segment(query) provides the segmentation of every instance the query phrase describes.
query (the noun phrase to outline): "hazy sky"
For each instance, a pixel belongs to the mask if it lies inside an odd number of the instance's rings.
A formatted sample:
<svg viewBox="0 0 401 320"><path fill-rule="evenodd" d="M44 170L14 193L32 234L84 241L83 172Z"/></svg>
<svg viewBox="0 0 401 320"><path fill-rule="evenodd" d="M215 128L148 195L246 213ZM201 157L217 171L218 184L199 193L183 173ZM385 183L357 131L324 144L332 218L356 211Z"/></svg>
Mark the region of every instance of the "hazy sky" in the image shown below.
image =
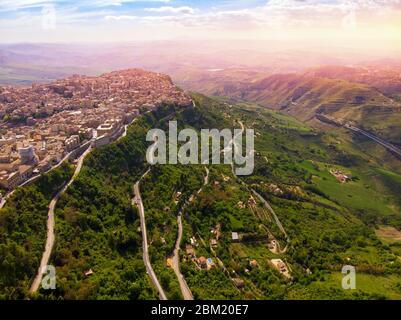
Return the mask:
<svg viewBox="0 0 401 320"><path fill-rule="evenodd" d="M194 0L190 1L178 0L49 0L0 0L0 42L26 42L121 41L173 39L254 39L263 41L278 40L290 47L292 42L303 42L307 45L323 46L327 44L349 45L359 49L401 50L401 0L219 0Z"/></svg>

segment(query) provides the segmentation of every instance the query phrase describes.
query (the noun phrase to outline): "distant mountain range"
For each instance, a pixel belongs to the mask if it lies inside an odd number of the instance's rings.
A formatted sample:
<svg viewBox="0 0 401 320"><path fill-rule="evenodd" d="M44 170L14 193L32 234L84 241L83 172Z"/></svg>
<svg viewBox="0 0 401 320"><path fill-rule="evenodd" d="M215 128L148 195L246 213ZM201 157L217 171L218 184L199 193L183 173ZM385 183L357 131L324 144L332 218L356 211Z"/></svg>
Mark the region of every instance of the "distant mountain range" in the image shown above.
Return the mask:
<svg viewBox="0 0 401 320"><path fill-rule="evenodd" d="M240 100L256 102L267 107L280 110L290 114L303 121L314 121L316 114L329 115L340 120L351 121L368 130L388 139L397 144L401 144L401 68L381 69L370 67L358 68L329 66L310 69L301 73L274 74L263 77L262 73L255 73L230 69L217 71L212 75L205 76L189 81L184 81L181 85L185 88L198 91L208 95L229 97L235 100Z"/></svg>
<svg viewBox="0 0 401 320"><path fill-rule="evenodd" d="M401 67L389 64L388 66L384 67L373 66L369 67L357 67L335 66L324 66L310 69L307 73L308 75L333 79L341 79L366 84L376 88L385 94L397 98L401 102Z"/></svg>
<svg viewBox="0 0 401 320"><path fill-rule="evenodd" d="M98 45L24 44L0 45L0 85L29 85L34 82L48 82L75 74L98 75L108 71L135 67L169 74L176 83L185 89L215 96L223 96L238 100L252 101L273 109L278 109L295 116L301 121L315 122L315 115L319 113L354 122L359 126L380 136L393 143L401 145L401 60L369 57L364 60L356 54L322 54L298 51L288 52L260 51L253 49L246 50L214 43L200 46L194 42L171 42L137 43Z"/></svg>
<svg viewBox="0 0 401 320"><path fill-rule="evenodd" d="M186 41L168 41L96 44L50 44L40 43L0 44L0 85L9 84L25 85L35 81L48 81L65 78L75 73L90 75L97 75L115 70L131 68L142 68L150 71L167 73L172 76L174 81L178 83L202 77L214 77L215 70L238 71L257 73L263 76L281 73L303 72L308 69L322 65L376 65L385 64L390 67L400 65L399 60L367 55L362 59L359 54L341 48L336 52L325 53L295 49L291 50L268 48L260 49L260 43L245 42L247 43L212 41L201 44L197 41Z"/></svg>

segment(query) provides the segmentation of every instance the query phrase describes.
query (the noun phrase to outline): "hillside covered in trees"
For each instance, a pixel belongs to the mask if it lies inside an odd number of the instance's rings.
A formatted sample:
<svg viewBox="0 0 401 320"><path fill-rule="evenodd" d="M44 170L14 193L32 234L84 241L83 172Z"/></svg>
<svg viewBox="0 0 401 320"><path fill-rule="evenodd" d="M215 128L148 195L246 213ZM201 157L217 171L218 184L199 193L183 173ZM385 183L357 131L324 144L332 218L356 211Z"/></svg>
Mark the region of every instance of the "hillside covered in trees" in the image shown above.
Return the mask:
<svg viewBox="0 0 401 320"><path fill-rule="evenodd" d="M57 268L57 287L55 291L41 291L34 298L58 299L157 299L157 293L148 278L142 256L142 241L138 211L132 203L134 185L149 167L145 159L146 150L149 145L145 138L149 128L167 129L169 120L178 120L179 129L192 128L198 131L203 128L239 128L240 124L255 130L255 170L251 176L236 177L229 165L158 165L150 167L150 171L140 184L146 217L151 264L169 299L182 299L177 277L168 264L178 235L177 214L182 213L183 233L179 260L181 271L195 299L401 299L401 244L383 236L385 228L401 229L400 207L401 173L391 158L381 161L368 155L363 146L339 128L324 132L312 128L295 119L253 104L234 104L194 94L195 107L179 108L173 105L166 105L151 113L146 113L130 126L126 137L89 155L79 176L59 201L56 210L56 242L51 261ZM70 172L66 166L56 177L19 190L0 214L1 238L1 255L7 257L1 265L1 298L22 298L36 270L44 242L46 207L53 193ZM344 265L356 266L358 281L357 290L346 291L341 288L341 270ZM20 212L18 219L26 222L17 224L15 212ZM36 256L35 260L23 251ZM33 205L38 200L41 206Z"/></svg>

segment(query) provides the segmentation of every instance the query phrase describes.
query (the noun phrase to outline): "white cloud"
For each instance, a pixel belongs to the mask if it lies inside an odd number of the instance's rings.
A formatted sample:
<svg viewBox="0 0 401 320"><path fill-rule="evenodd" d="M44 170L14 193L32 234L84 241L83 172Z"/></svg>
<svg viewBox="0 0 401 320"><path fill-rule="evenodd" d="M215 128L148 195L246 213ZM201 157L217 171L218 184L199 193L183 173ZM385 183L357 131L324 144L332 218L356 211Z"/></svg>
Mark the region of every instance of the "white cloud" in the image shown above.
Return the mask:
<svg viewBox="0 0 401 320"><path fill-rule="evenodd" d="M170 0L84 0L78 2L87 6L101 7L104 6L122 6L123 4L139 2L148 3L168 3L172 1Z"/></svg>
<svg viewBox="0 0 401 320"><path fill-rule="evenodd" d="M29 8L39 7L43 6L47 4L53 3L53 1L47 0L21 0L17 1L13 0L0 0L0 11L10 11Z"/></svg>
<svg viewBox="0 0 401 320"><path fill-rule="evenodd" d="M104 18L107 20L121 21L124 20L137 20L138 18L137 16L123 15L116 16L114 15L109 15Z"/></svg>
<svg viewBox="0 0 401 320"><path fill-rule="evenodd" d="M193 14L195 13L195 9L191 7L187 6L176 7L168 6L161 6L163 7L153 8L147 8L144 10L148 12L163 13L175 13L175 14L179 13L186 14Z"/></svg>
<svg viewBox="0 0 401 320"><path fill-rule="evenodd" d="M325 25L337 26L340 27L344 25L344 21L352 17L352 24L356 24L356 15L368 11L373 12L372 15L378 13L384 8L401 2L401 0L340 0L329 2L322 2L318 0L271 0L265 5L251 8L235 10L201 10L186 6L180 7L165 6L156 8L148 8L144 10L150 13L167 13L170 15L140 16L132 16L127 15L107 17L108 20L135 20L139 23L146 23L151 22L160 24L160 28L165 24L174 25L184 27L227 28L233 29L244 28L273 27L271 28L296 27L309 27ZM380 3L380 10L376 5ZM347 27L351 24L347 23Z"/></svg>
<svg viewBox="0 0 401 320"><path fill-rule="evenodd" d="M170 3L172 0L0 0L0 11L15 11L25 9L41 7L47 4L52 4L57 5L57 7L69 6L82 7L89 7L96 8L110 6L121 6L124 4L139 2L148 3Z"/></svg>
<svg viewBox="0 0 401 320"><path fill-rule="evenodd" d="M267 34L271 31L278 36L287 32L295 34L297 30L311 32L323 32L324 27L335 29L363 29L363 23L368 24L382 13L378 25L385 23L387 11L390 15L401 6L401 0L332 0L328 1L316 0L271 0L262 5L256 6L249 6L245 9L228 9L224 6L203 9L189 6L172 6L166 5L171 0L82 0L78 1L62 0L0 0L0 12L19 8L24 10L17 11L12 15L0 15L0 29L6 28L11 35L12 29L28 30L27 34L32 31L32 37L36 37L33 30L37 26L41 26L41 16L38 10L28 10L32 7L41 7L48 3L56 4L57 14L57 27L61 35L64 30L69 30L75 28L84 34L92 32L96 34L95 28L105 28L105 30L115 30L116 39L124 32L136 32L133 30L152 30L151 35L165 34L172 37L178 34L204 34L208 36L221 33L235 37L241 35L246 37L261 34ZM147 9L125 10L121 5L139 1L149 3ZM159 2L160 8L155 4Z"/></svg>

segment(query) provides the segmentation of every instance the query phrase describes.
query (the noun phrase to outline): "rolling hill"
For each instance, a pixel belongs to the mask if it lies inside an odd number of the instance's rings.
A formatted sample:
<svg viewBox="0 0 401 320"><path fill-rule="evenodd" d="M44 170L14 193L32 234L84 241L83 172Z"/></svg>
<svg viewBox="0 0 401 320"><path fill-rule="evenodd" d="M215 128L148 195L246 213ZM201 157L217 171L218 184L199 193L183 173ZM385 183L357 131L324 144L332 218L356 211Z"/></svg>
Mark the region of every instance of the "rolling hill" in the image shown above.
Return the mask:
<svg viewBox="0 0 401 320"><path fill-rule="evenodd" d="M300 120L313 123L317 114L328 115L337 119L350 121L362 128L386 139L395 144L401 145L401 103L393 96L388 95L368 84L359 82L354 82L344 79L335 79L336 75L332 74L333 78L324 77L325 73L319 74L309 72L305 73L277 74L262 78L258 73L251 81L247 74L245 78L240 73L236 81L224 74L228 71L219 71L220 75L212 78L204 78L192 87L190 83L184 83L183 86L190 89L194 88L205 94L216 96L222 96L231 98L237 101L252 101L272 109L280 110L294 116ZM343 73L349 69L343 68Z"/></svg>
<svg viewBox="0 0 401 320"><path fill-rule="evenodd" d="M169 104L142 116L130 126L126 137L94 152L85 160L81 173L60 200L56 209L56 244L51 260L57 271L57 290L49 292L42 290L31 299L155 299L155 292L152 288L143 263L138 211L132 205L133 186L148 166L144 159L147 146L145 139L149 128L166 128L169 120L177 120L180 128L238 128L239 123L255 130L255 169L252 175L238 179L228 165L208 165L208 179L204 179L205 169L203 165L153 165L141 186L146 215L151 263L169 299L182 299L176 276L165 264L177 239L177 215L190 198L182 216L183 230L180 259L182 272L195 299L400 299L400 242L382 243L382 231L400 229L400 174L365 153L350 137L337 129L326 132L316 130L294 118L252 103L232 104L193 93L195 106L183 108ZM0 249L5 262L0 267L8 272L0 291L2 299L30 297L26 291L36 266L33 256L30 268L23 269L23 273L13 273L10 262L22 267L24 260L18 254L13 260L14 243ZM31 216L36 194L29 188L21 188L18 195L31 190L29 197L14 197L10 205L23 209L16 221L10 206L0 211L0 228L7 230L3 242L14 239L29 248L32 236L20 231L26 226L14 222L24 221ZM341 289L341 267L350 263L358 268L358 290L346 291ZM40 210L34 211L43 244L47 198L40 196ZM271 262L281 258L289 268L291 279L285 277ZM333 170L349 174L350 180L341 183L333 174ZM200 266L201 257L210 257L210 269ZM194 238L193 257L186 249ZM285 235L274 218L273 211L285 230ZM232 231L239 234L238 242L232 239ZM85 270L93 270L92 276L85 276ZM272 209L268 209L261 199L267 200ZM256 199L254 191L262 197Z"/></svg>
<svg viewBox="0 0 401 320"><path fill-rule="evenodd" d="M385 66L381 65L375 66L370 65L368 66L353 67L329 65L312 68L307 70L306 74L318 77L321 77L333 79L341 79L353 82L366 84L377 89L386 95L394 98L399 99L401 95L401 66L399 65L391 65Z"/></svg>

